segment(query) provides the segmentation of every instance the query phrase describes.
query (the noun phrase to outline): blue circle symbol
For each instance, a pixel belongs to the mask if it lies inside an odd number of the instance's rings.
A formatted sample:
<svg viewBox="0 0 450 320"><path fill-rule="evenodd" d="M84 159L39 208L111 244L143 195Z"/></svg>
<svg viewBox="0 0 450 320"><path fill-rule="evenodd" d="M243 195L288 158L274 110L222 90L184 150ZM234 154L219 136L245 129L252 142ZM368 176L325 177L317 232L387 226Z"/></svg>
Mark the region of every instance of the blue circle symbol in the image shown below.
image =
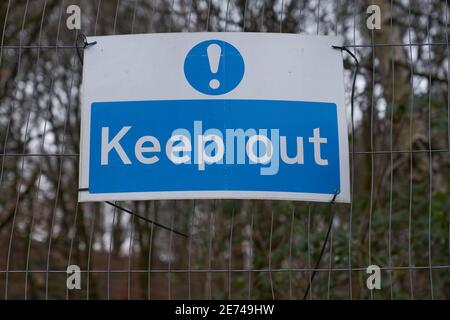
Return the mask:
<svg viewBox="0 0 450 320"><path fill-rule="evenodd" d="M192 87L203 94L212 95L221 95L230 92L238 86L244 75L245 68L244 61L240 53L234 46L227 42L220 40L207 40L195 45L188 53L184 62L184 73L187 80Z"/></svg>

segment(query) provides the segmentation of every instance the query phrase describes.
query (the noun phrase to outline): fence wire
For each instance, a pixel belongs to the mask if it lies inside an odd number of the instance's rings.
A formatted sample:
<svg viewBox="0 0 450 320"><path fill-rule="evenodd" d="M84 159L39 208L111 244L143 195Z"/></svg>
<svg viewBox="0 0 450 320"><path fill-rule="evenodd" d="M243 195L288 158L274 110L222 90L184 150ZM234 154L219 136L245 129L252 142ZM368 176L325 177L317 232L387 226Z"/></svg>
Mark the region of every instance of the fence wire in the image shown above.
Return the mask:
<svg viewBox="0 0 450 320"><path fill-rule="evenodd" d="M2 33L0 47L0 299L302 299L305 294L308 299L450 299L450 86L449 1L379 0L374 1L332 0L114 0L8 0L0 3ZM305 33L343 36L346 46L360 59L361 71L356 82L355 108L348 111L352 203L334 205L280 201L185 200L100 203L77 203L81 67L76 51L78 34L101 35L165 32L201 32L205 31ZM382 283L381 290L368 290L366 268L374 264L380 266ZM82 278L80 290L68 290L66 283L68 265L79 265ZM381 9L381 30L369 30L366 25L367 9L372 3ZM69 30L66 24L69 5L78 5L81 10L81 30ZM347 105L349 106L353 62L345 56ZM334 218L327 246L319 267L315 268L332 214ZM119 208L138 214L142 219Z"/></svg>

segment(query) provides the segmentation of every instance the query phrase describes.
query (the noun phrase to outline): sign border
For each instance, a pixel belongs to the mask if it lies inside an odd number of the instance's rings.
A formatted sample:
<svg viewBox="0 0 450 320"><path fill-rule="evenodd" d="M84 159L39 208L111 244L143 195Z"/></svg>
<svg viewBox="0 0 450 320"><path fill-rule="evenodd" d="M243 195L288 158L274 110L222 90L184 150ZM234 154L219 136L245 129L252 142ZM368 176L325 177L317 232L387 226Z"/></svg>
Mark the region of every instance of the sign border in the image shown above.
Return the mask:
<svg viewBox="0 0 450 320"><path fill-rule="evenodd" d="M243 199L266 200L308 201L315 202L330 202L335 196L335 202L342 203L351 203L350 186L350 173L349 162L348 131L345 107L346 109L345 101L335 101L337 108L338 134L339 147L340 191L337 195L333 194L293 192L255 191L226 190L180 191L146 192L91 193L89 191L89 163L90 141L90 119L91 105L85 105L89 102L81 100L80 158L79 167L79 202L122 201L153 200L177 200L200 199ZM202 32L196 33L193 32L189 33L171 33L170 35L178 34L189 35L203 35L209 38L226 39L231 35L235 36L240 34L235 32ZM343 42L342 37L330 36L316 36L296 34L284 34L281 36L300 37L317 37L333 39L333 44L340 46ZM94 41L101 42L102 38L113 36L97 36L95 37L87 37L89 42ZM340 57L339 62L343 68L342 52L339 50L335 50L330 45L330 50L334 50ZM245 33L246 37L253 34L260 36L267 34L255 33ZM344 75L342 72L342 91L344 92ZM344 116L339 112L339 108L344 108ZM119 35L114 37L133 36L137 35ZM83 75L86 70L86 63L83 66ZM81 90L83 91L84 81Z"/></svg>

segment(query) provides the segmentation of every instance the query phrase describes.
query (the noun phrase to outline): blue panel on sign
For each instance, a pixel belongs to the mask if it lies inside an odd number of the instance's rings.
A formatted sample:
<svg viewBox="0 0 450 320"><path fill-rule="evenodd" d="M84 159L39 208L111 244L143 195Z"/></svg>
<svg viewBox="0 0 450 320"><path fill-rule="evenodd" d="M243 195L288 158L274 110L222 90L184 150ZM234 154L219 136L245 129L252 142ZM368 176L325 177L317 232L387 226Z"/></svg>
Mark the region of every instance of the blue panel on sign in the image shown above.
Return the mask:
<svg viewBox="0 0 450 320"><path fill-rule="evenodd" d="M101 102L92 104L90 142L89 187L91 193L112 193L174 191L258 191L332 194L340 190L338 126L336 104L330 103L256 100L175 100L171 101Z"/></svg>

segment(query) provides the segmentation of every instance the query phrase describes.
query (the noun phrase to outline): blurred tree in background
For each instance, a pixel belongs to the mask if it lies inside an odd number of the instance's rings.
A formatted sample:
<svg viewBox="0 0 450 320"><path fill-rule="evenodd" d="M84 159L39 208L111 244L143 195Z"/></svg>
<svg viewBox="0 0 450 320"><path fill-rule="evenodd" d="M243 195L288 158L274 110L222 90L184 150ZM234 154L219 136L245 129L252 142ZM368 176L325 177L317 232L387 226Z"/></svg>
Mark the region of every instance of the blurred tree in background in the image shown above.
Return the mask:
<svg viewBox="0 0 450 320"><path fill-rule="evenodd" d="M0 162L0 297L15 298L205 298L302 299L310 280L333 212L335 217L329 241L318 272L312 283L309 298L397 298L450 298L450 234L449 73L450 61L448 1L386 0L363 1L345 0L222 0L5 0L0 3ZM78 34L101 35L159 32L203 32L207 31L272 32L341 35L362 64L355 88L354 133L350 135L352 168L352 205L270 201L149 201L117 203L136 213L187 234L188 238L167 231L104 203L77 204L81 67L75 48ZM66 292L66 271L68 264L79 264L83 271L82 290ZM366 287L366 266L377 263L382 269L382 289L371 293ZM382 14L381 30L368 31L366 9L369 4L379 4ZM72 4L80 5L82 15L82 30L68 30L66 7ZM354 62L345 55L347 102L349 106ZM349 129L352 118L348 108Z"/></svg>

